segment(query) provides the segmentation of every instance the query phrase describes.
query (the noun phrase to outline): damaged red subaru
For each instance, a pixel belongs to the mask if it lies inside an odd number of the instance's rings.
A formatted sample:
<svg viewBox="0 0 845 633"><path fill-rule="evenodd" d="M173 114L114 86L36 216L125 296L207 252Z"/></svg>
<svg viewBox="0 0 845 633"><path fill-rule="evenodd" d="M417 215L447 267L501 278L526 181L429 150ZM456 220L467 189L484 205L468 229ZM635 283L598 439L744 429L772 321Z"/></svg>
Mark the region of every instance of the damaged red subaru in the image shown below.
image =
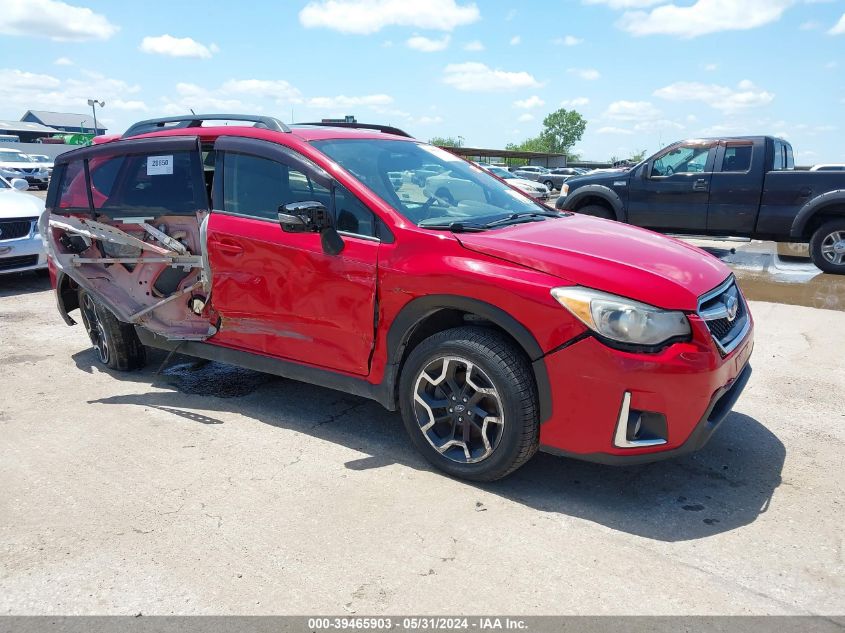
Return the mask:
<svg viewBox="0 0 845 633"><path fill-rule="evenodd" d="M459 157L386 126L304 124L288 126L273 118L247 115L192 115L139 122L120 137L61 155L56 163L41 224L60 313L69 325L76 308L102 363L115 371L141 368L150 347L250 368L370 398L400 413L413 444L433 465L454 476L480 481L498 480L520 467L538 450L604 463L631 464L683 454L702 447L732 408L749 379L754 326L745 300L726 265L690 245L632 226L575 214L555 212Z"/></svg>

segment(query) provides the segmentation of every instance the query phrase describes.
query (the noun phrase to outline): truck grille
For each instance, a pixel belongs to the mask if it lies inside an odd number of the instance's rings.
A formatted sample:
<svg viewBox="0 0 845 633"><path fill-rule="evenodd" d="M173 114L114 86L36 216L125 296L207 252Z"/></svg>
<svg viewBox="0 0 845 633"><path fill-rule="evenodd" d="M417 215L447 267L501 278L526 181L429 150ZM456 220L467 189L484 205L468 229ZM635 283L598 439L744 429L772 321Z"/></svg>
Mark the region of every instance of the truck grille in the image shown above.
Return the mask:
<svg viewBox="0 0 845 633"><path fill-rule="evenodd" d="M0 241L20 238L29 235L34 219L13 219L0 221Z"/></svg>
<svg viewBox="0 0 845 633"><path fill-rule="evenodd" d="M19 256L0 258L0 271L5 271L34 266L38 263L38 255L29 255L25 256Z"/></svg>
<svg viewBox="0 0 845 633"><path fill-rule="evenodd" d="M736 284L735 280L732 275L728 280L718 287L702 296L699 301L698 314L705 322L716 344L723 356L731 352L743 339L750 325L750 319L746 303Z"/></svg>

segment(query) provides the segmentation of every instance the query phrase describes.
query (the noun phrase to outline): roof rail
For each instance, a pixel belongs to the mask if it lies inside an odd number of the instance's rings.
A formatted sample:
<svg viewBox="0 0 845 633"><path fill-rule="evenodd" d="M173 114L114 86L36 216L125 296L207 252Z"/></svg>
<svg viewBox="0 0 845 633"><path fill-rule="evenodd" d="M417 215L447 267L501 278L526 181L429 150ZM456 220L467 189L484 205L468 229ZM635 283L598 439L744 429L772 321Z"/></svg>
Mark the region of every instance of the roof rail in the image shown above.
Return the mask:
<svg viewBox="0 0 845 633"><path fill-rule="evenodd" d="M404 137L415 138L403 130L392 126L376 124L355 123L342 121L337 122L308 122L298 123L294 125L304 125L326 127L336 127L355 128L373 130Z"/></svg>
<svg viewBox="0 0 845 633"><path fill-rule="evenodd" d="M158 118L141 121L134 124L127 129L122 138L136 136L165 129L201 127L204 121L223 121L221 120L252 122L255 126L279 132L291 132L290 128L276 118L267 116L239 114L192 114L186 115Z"/></svg>

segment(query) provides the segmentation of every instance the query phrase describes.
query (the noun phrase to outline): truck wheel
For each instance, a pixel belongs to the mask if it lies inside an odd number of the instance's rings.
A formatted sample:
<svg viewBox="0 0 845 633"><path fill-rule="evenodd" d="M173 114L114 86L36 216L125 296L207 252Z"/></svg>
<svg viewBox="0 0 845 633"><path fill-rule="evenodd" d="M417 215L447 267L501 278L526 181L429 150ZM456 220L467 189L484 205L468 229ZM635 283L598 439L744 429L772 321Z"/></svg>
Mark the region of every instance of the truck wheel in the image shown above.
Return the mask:
<svg viewBox="0 0 845 633"><path fill-rule="evenodd" d="M583 214L610 220L616 220L616 216L611 209L601 205L595 204L589 204L577 209L577 212Z"/></svg>
<svg viewBox="0 0 845 633"><path fill-rule="evenodd" d="M834 274L845 274L845 218L831 220L824 224L815 231L810 241L810 253L813 263L822 271Z"/></svg>
<svg viewBox="0 0 845 633"><path fill-rule="evenodd" d="M138 338L133 327L129 324L119 321L111 312L84 290L80 289L78 295L83 324L96 351L99 361L111 369L122 371L128 371L141 368L145 365L146 357L145 349Z"/></svg>
<svg viewBox="0 0 845 633"><path fill-rule="evenodd" d="M400 410L411 441L429 462L450 475L474 481L492 481L505 477L528 461L537 450L539 442L539 424L536 390L529 364L520 350L498 332L481 327L458 327L435 334L422 342L412 351L403 368L400 381Z"/></svg>

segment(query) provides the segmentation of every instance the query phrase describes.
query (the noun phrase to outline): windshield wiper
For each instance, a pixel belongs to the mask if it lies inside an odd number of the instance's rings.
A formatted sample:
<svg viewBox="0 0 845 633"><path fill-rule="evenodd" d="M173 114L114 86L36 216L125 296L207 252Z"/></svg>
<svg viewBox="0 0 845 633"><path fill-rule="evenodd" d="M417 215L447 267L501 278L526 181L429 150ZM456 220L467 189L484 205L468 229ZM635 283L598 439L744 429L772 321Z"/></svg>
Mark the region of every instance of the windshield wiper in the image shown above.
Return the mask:
<svg viewBox="0 0 845 633"><path fill-rule="evenodd" d="M541 221L537 219L527 219L530 218L544 218L548 217L555 218L563 217L562 214L553 212L534 211L530 212L523 212L513 213L504 218L502 218L487 223L483 225L486 228L504 225L511 223Z"/></svg>
<svg viewBox="0 0 845 633"><path fill-rule="evenodd" d="M452 223L429 224L418 223L419 228L424 228L438 230L448 230L454 233L471 232L480 232L487 229L487 225L468 224L460 222L450 222Z"/></svg>

